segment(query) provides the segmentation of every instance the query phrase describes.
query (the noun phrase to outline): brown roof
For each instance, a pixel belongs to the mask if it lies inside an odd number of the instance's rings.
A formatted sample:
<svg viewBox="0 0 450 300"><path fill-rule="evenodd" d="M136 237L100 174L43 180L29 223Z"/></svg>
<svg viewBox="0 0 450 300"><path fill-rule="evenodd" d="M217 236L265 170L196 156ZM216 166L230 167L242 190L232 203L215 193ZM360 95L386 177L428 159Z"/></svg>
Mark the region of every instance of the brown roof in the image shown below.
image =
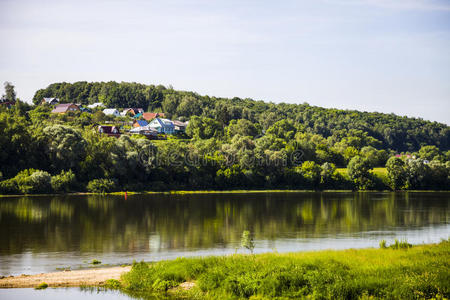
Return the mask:
<svg viewBox="0 0 450 300"><path fill-rule="evenodd" d="M98 132L103 133L110 135L110 134L112 135L119 134L120 136L120 131L118 127L114 126L104 126L100 125L102 126L98 126ZM116 132L113 132L115 128Z"/></svg>
<svg viewBox="0 0 450 300"><path fill-rule="evenodd" d="M145 112L147 113L143 113L143 118L148 121L153 119L157 117L163 117L164 119L165 115L164 113L155 113Z"/></svg>
<svg viewBox="0 0 450 300"><path fill-rule="evenodd" d="M63 113L67 112L70 107L73 107L77 109L75 110L79 110L79 107L76 105L72 103L63 103L65 104L60 104L55 107L52 111L52 113Z"/></svg>
<svg viewBox="0 0 450 300"><path fill-rule="evenodd" d="M139 114L137 113L142 113L145 111L141 108L125 108L124 111L128 112L126 113L130 112L134 115Z"/></svg>
<svg viewBox="0 0 450 300"><path fill-rule="evenodd" d="M175 126L181 127L185 127L188 125L185 123L177 120L173 120L175 121L172 121Z"/></svg>

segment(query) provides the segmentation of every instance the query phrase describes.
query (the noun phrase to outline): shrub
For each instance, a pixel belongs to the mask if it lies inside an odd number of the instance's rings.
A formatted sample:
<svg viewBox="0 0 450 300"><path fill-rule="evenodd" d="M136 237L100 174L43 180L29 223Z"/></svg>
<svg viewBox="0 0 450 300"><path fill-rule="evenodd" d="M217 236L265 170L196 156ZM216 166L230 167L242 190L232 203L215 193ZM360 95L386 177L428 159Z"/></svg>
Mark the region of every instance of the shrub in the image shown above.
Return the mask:
<svg viewBox="0 0 450 300"><path fill-rule="evenodd" d="M106 288L113 289L119 289L121 288L121 284L120 281L119 281L115 279L109 279L107 280L106 280L104 285Z"/></svg>
<svg viewBox="0 0 450 300"><path fill-rule="evenodd" d="M390 246L390 248L395 249L407 249L412 247L412 244L410 244L405 240L400 241L397 239L395 239L394 244Z"/></svg>
<svg viewBox="0 0 450 300"><path fill-rule="evenodd" d="M35 288L36 290L45 289L48 287L48 284L44 282L41 283L37 286Z"/></svg>
<svg viewBox="0 0 450 300"><path fill-rule="evenodd" d="M116 183L114 180L108 179L94 179L89 182L87 186L88 191L92 192L101 193L111 192L111 191L115 190Z"/></svg>
<svg viewBox="0 0 450 300"><path fill-rule="evenodd" d="M242 235L241 242L241 246L248 249L253 255L253 252L255 245L252 237L249 231L245 230Z"/></svg>
<svg viewBox="0 0 450 300"><path fill-rule="evenodd" d="M59 174L51 177L51 185L54 191L57 192L67 192L71 190L73 190L72 189L76 183L76 178L74 173L70 170L68 171L63 171Z"/></svg>

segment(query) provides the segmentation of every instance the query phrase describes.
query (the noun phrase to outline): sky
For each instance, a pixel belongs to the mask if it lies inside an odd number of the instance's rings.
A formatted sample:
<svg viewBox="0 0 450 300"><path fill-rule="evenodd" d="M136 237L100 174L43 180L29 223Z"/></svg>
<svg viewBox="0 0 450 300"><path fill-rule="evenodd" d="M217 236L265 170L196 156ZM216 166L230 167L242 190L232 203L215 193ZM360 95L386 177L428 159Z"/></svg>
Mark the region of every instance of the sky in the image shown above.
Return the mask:
<svg viewBox="0 0 450 300"><path fill-rule="evenodd" d="M96 81L119 81L171 85L178 90L188 90L212 96L249 98L273 102L300 103L306 102L317 106L380 112L411 116L450 124L450 0L323 0L299 1L231 0L225 1L203 0L128 1L42 0L0 0L0 82L12 82L20 99L30 102L36 90L55 82Z"/></svg>

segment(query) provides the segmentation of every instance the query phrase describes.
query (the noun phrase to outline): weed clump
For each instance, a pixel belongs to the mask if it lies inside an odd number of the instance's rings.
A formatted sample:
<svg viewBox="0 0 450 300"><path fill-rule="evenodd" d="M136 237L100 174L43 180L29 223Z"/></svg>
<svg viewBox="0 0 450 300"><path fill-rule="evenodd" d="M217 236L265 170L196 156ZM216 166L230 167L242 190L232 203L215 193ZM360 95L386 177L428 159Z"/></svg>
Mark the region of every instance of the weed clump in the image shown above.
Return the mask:
<svg viewBox="0 0 450 300"><path fill-rule="evenodd" d="M48 286L48 284L44 282L41 283L37 286L34 288L37 290L46 289Z"/></svg>

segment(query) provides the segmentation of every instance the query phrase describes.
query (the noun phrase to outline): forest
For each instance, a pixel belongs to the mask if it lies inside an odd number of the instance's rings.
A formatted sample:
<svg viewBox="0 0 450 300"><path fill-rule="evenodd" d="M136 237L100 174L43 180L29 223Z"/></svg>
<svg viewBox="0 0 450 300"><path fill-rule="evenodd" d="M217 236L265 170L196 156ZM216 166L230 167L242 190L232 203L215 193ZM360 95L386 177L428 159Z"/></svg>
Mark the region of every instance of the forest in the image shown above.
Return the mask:
<svg viewBox="0 0 450 300"><path fill-rule="evenodd" d="M358 190L447 189L450 185L450 128L445 124L389 114L324 108L303 104L276 103L236 98L231 99L205 96L192 92L175 90L171 87L120 82L77 82L73 83L55 83L36 92L31 105L16 99L14 91L7 84L1 102L16 101L14 106L0 105L0 193L39 193L81 191L104 192L116 191L226 189L349 189ZM114 118L104 115L101 111L52 114L49 106L40 104L44 97L58 97L62 103L78 103L84 105L101 102L108 108L138 107L150 112L164 112L166 117L189 122L185 134L169 136L167 140L149 140L140 136L123 134L120 138L108 137L97 133L95 127L106 122L121 124L128 121L127 117ZM384 170L381 175L375 173L376 168Z"/></svg>

